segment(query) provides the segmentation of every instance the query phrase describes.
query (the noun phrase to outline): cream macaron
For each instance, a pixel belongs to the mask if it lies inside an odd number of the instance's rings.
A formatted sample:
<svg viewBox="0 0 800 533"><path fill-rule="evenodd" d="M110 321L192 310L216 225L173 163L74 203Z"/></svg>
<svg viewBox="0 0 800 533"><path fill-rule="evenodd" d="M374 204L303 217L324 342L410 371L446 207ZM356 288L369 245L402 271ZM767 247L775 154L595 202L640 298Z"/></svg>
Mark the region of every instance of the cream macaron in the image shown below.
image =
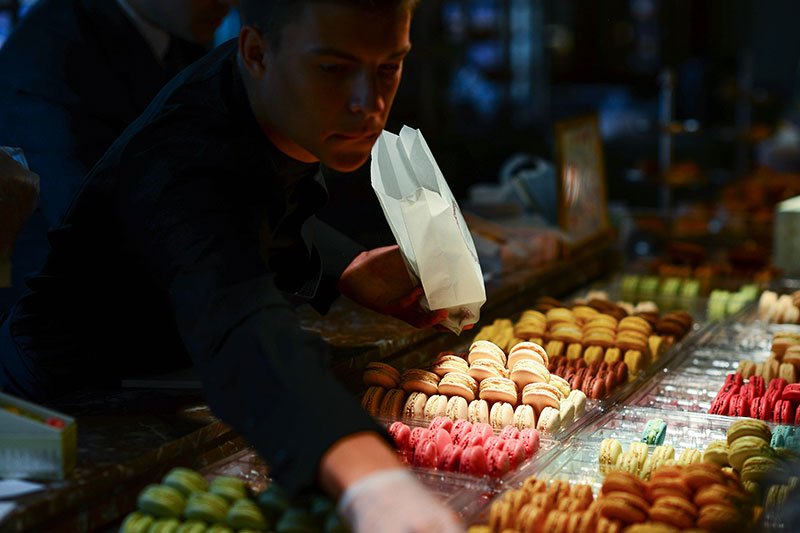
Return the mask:
<svg viewBox="0 0 800 533"><path fill-rule="evenodd" d="M462 397L469 402L475 399L478 389L478 384L476 380L468 374L461 372L450 372L444 375L439 383L438 390L439 394L448 396L458 396Z"/></svg>
<svg viewBox="0 0 800 533"><path fill-rule="evenodd" d="M510 379L516 384L519 389L523 389L528 384L538 382L546 383L550 381L551 375L547 368L542 364L536 361L528 359L523 359L516 362L510 373Z"/></svg>
<svg viewBox="0 0 800 533"><path fill-rule="evenodd" d="M475 360L484 358L494 360L503 366L506 366L506 356L504 351L498 346L491 341L481 340L477 340L470 346L468 360L470 364Z"/></svg>
<svg viewBox="0 0 800 533"><path fill-rule="evenodd" d="M470 422L474 424L477 423L489 423L489 411L488 402L478 399L480 400L474 400L468 404L468 417Z"/></svg>
<svg viewBox="0 0 800 533"><path fill-rule="evenodd" d="M430 370L441 378L446 374L450 372L460 372L467 373L469 370L469 365L466 360L459 356L451 354L441 354L433 364Z"/></svg>
<svg viewBox="0 0 800 533"><path fill-rule="evenodd" d="M469 367L468 374L474 379L479 382L490 377L507 377L505 367L494 359L483 358L479 359L475 359Z"/></svg>
<svg viewBox="0 0 800 533"><path fill-rule="evenodd" d="M490 412L490 423L494 429L501 429L512 424L514 415L514 408L509 403L503 402L497 402L492 405Z"/></svg>
<svg viewBox="0 0 800 533"><path fill-rule="evenodd" d="M546 366L549 364L549 358L545 348L536 343L527 341L516 344L510 351L507 360L507 364L508 368L512 368L520 360L528 359L536 361Z"/></svg>
<svg viewBox="0 0 800 533"><path fill-rule="evenodd" d="M419 369L412 369L402 373L400 387L408 393L417 392L422 392L430 396L438 392L439 377L435 373Z"/></svg>
<svg viewBox="0 0 800 533"><path fill-rule="evenodd" d="M517 389L515 383L511 379L499 377L489 377L480 382L480 398L487 401L496 402L506 402L514 406L517 404Z"/></svg>

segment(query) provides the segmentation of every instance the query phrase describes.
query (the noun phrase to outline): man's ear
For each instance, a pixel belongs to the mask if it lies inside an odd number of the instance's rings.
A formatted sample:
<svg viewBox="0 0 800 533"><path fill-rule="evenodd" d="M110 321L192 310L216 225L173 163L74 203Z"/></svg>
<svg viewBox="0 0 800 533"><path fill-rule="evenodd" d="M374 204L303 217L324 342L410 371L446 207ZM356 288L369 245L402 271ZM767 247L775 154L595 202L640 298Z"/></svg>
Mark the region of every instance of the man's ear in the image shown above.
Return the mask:
<svg viewBox="0 0 800 533"><path fill-rule="evenodd" d="M239 55L243 65L253 78L259 79L265 74L266 48L268 44L262 33L257 29L251 26L243 26L240 31L239 35L238 44Z"/></svg>

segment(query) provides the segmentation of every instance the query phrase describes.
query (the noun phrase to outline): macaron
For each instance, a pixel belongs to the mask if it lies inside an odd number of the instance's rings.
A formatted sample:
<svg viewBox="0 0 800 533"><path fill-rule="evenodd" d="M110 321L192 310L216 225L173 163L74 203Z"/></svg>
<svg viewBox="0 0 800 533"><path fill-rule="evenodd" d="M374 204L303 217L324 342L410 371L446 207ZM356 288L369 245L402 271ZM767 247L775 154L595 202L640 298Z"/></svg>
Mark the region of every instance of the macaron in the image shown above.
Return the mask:
<svg viewBox="0 0 800 533"><path fill-rule="evenodd" d="M752 436L759 437L765 441L769 441L771 437L771 430L767 424L760 420L747 419L745 420L737 420L727 429L727 441L729 445L739 438L747 436Z"/></svg>
<svg viewBox="0 0 800 533"><path fill-rule="evenodd" d="M724 416L728 414L729 410L730 401L732 394L729 392L720 391L712 403L708 413L713 414L720 415ZM753 407L751 404L751 413Z"/></svg>
<svg viewBox="0 0 800 533"><path fill-rule="evenodd" d="M493 428L497 429L501 429L512 424L513 423L514 409L509 403L503 402L494 402L490 411L490 423Z"/></svg>
<svg viewBox="0 0 800 533"><path fill-rule="evenodd" d="M750 402L739 394L735 394L730 397L728 413L729 416L738 417L747 417L750 413Z"/></svg>
<svg viewBox="0 0 800 533"><path fill-rule="evenodd" d="M538 430L531 428L526 428L521 430L519 439L525 447L525 452L527 457L531 457L540 448L540 438Z"/></svg>
<svg viewBox="0 0 800 533"><path fill-rule="evenodd" d="M467 374L462 372L449 372L442 377L438 386L438 391L440 395L451 396L460 396L469 402L475 399L478 388L478 384L474 378Z"/></svg>
<svg viewBox="0 0 800 533"><path fill-rule="evenodd" d="M779 463L774 459L770 457L758 456L754 456L745 460L741 468L740 474L742 482L753 482L760 483L773 471L777 469Z"/></svg>
<svg viewBox="0 0 800 533"><path fill-rule="evenodd" d="M429 430L443 429L449 433L452 429L453 425L453 420L447 416L443 416L441 417L437 417L432 420L428 426Z"/></svg>
<svg viewBox="0 0 800 533"><path fill-rule="evenodd" d="M119 530L120 533L147 533L154 521L153 516L139 512L132 512L123 521Z"/></svg>
<svg viewBox="0 0 800 533"><path fill-rule="evenodd" d="M556 340L551 340L546 344L545 348L548 355L551 358L563 355L564 351L564 342Z"/></svg>
<svg viewBox="0 0 800 533"><path fill-rule="evenodd" d="M459 356L454 354L440 354L431 367L431 371L441 378L446 374L450 372L459 372L468 373L469 369L469 365L466 360Z"/></svg>
<svg viewBox="0 0 800 533"><path fill-rule="evenodd" d="M400 382L400 373L393 366L380 362L371 362L366 365L363 375L363 381L366 386L378 386L387 389L392 389L397 387Z"/></svg>
<svg viewBox="0 0 800 533"><path fill-rule="evenodd" d="M560 392L562 397L565 398L569 396L571 392L571 388L569 384L565 379L560 376L551 374L548 383L556 387Z"/></svg>
<svg viewBox="0 0 800 533"><path fill-rule="evenodd" d="M487 451L486 456L486 470L489 475L493 477L501 477L509 472L510 468L510 461L507 452L503 449L492 449Z"/></svg>
<svg viewBox="0 0 800 533"><path fill-rule="evenodd" d="M448 400L446 408L446 416L453 420L468 419L469 415L468 403L465 398L458 396L451 396Z"/></svg>
<svg viewBox="0 0 800 533"><path fill-rule="evenodd" d="M461 447L452 443L445 447L443 451L439 454L438 461L438 468L445 471L452 472L458 472L460 465L460 461L463 451Z"/></svg>
<svg viewBox="0 0 800 533"><path fill-rule="evenodd" d="M762 396L754 398L751 403L750 409L751 417L766 421L772 421L772 411L769 407L768 399Z"/></svg>
<svg viewBox="0 0 800 533"><path fill-rule="evenodd" d="M490 341L482 340L477 340L470 346L468 360L470 364L476 359L485 358L492 359L504 366L506 365L506 356L504 351L498 346Z"/></svg>
<svg viewBox="0 0 800 533"><path fill-rule="evenodd" d="M514 426L520 430L535 427L536 420L533 408L530 405L522 404L517 406L514 412L513 422Z"/></svg>
<svg viewBox="0 0 800 533"><path fill-rule="evenodd" d="M515 383L510 379L498 377L489 377L480 382L480 391L479 393L480 399L493 402L506 402L514 406L517 402L517 389Z"/></svg>
<svg viewBox="0 0 800 533"><path fill-rule="evenodd" d="M424 418L429 421L434 419L437 417L442 417L446 415L446 410L448 398L445 396L436 394L429 397L426 403L424 413Z"/></svg>
<svg viewBox="0 0 800 533"><path fill-rule="evenodd" d="M549 362L549 357L543 346L533 342L521 342L512 347L507 358L507 367L512 368L517 361L529 359L533 360L547 366Z"/></svg>
<svg viewBox="0 0 800 533"><path fill-rule="evenodd" d="M435 373L419 369L412 369L404 372L401 377L401 381L400 385L403 390L410 394L414 392L422 392L429 396L438 393L438 388L439 378Z"/></svg>
<svg viewBox="0 0 800 533"><path fill-rule="evenodd" d="M526 460L526 451L525 446L519 439L511 439L506 441L505 450L509 460L510 468L515 469Z"/></svg>
<svg viewBox="0 0 800 533"><path fill-rule="evenodd" d="M472 429L472 434L480 436L484 441L490 437L494 435L494 431L491 425L486 423L474 423Z"/></svg>
<svg viewBox="0 0 800 533"><path fill-rule="evenodd" d="M702 462L702 453L700 450L692 448L687 448L682 451L676 462L680 466L687 466L691 464L697 464Z"/></svg>
<svg viewBox="0 0 800 533"><path fill-rule="evenodd" d="M386 392L380 406L379 415L383 417L395 420L401 418L406 401L407 395L402 389L391 389Z"/></svg>
<svg viewBox="0 0 800 533"><path fill-rule="evenodd" d="M208 523L220 523L224 522L229 506L228 501L221 496L208 492L194 492L188 499L184 512L185 517L190 520L199 520Z"/></svg>
<svg viewBox="0 0 800 533"><path fill-rule="evenodd" d="M403 412L403 418L408 419L420 419L424 418L425 408L428 398L427 394L420 392L412 392L406 400Z"/></svg>
<svg viewBox="0 0 800 533"><path fill-rule="evenodd" d="M642 442L648 445L659 445L663 444L666 435L667 425L662 419L657 418L649 420L646 424L642 434L641 441Z"/></svg>
<svg viewBox="0 0 800 533"><path fill-rule="evenodd" d="M800 383L794 383L790 384L787 384L783 389L781 396L782 399L794 402L800 402Z"/></svg>
<svg viewBox="0 0 800 533"><path fill-rule="evenodd" d="M516 362L510 372L510 378L520 390L527 384L538 382L547 383L551 380L551 375L544 364L530 359L523 359Z"/></svg>
<svg viewBox="0 0 800 533"><path fill-rule="evenodd" d="M469 421L473 423L489 423L489 411L488 402L478 399L480 400L474 400L469 403L468 410Z"/></svg>
<svg viewBox="0 0 800 533"><path fill-rule="evenodd" d="M170 486L154 484L146 487L139 495L137 499L137 504L138 508L141 512L146 513L158 518L179 518L184 511L186 504L186 500L180 491ZM195 494L203 494L201 493L192 493Z"/></svg>
<svg viewBox="0 0 800 533"><path fill-rule="evenodd" d="M467 420L457 420L454 424L451 430L451 437L454 443L459 444L463 441L465 441L471 432L474 424Z"/></svg>
<svg viewBox="0 0 800 533"><path fill-rule="evenodd" d="M540 383L533 383L528 385L523 389L522 396L522 400L524 404L532 406L538 417L543 410L548 407L558 410L560 407L560 399L557 392L552 390L552 386L548 387L544 384Z"/></svg>
<svg viewBox="0 0 800 533"><path fill-rule="evenodd" d="M486 474L486 453L482 446L470 446L463 451L460 458L459 471L465 474L477 476L481 476Z"/></svg>
<svg viewBox="0 0 800 533"><path fill-rule="evenodd" d="M379 414L381 405L386 392L385 388L378 386L373 386L368 388L363 397L361 402L362 406L366 411L375 416Z"/></svg>
<svg viewBox="0 0 800 533"><path fill-rule="evenodd" d="M411 429L406 424L397 421L389 425L388 432L393 441L395 446L399 451L404 452L413 451L410 445Z"/></svg>
<svg viewBox="0 0 800 533"><path fill-rule="evenodd" d="M560 412L558 409L551 407L545 407L539 414L537 422L537 430L544 433L553 434L560 428L561 424Z"/></svg>
<svg viewBox="0 0 800 533"><path fill-rule="evenodd" d="M729 448L727 440L715 440L708 444L703 454L703 462L720 466L720 467L728 465Z"/></svg>
<svg viewBox="0 0 800 533"><path fill-rule="evenodd" d="M769 445L769 441L765 441L763 438L755 436L745 436L737 439L729 446L728 461L736 470L740 470L745 460L754 456L767 456L771 455L771 449Z"/></svg>
<svg viewBox="0 0 800 533"><path fill-rule="evenodd" d="M480 359L475 359L469 367L468 374L475 380L479 382L490 377L506 377L506 369L502 364L493 359L482 358Z"/></svg>
<svg viewBox="0 0 800 533"><path fill-rule="evenodd" d="M162 484L176 489L181 492L184 496L188 497L192 492L199 491L204 491L208 490L208 481L198 472L189 468L179 467L175 467L168 472L162 480Z"/></svg>
<svg viewBox="0 0 800 533"><path fill-rule="evenodd" d="M789 424L793 423L795 414L791 402L784 400L778 400L775 404L773 411L773 421L779 424Z"/></svg>
<svg viewBox="0 0 800 533"><path fill-rule="evenodd" d="M251 500L246 498L237 500L228 511L226 518L226 523L232 528L238 530L246 529L255 530L266 530L268 526L266 519L256 504Z"/></svg>
<svg viewBox="0 0 800 533"><path fill-rule="evenodd" d="M438 464L438 449L436 443L431 439L421 441L415 448L413 456L413 465L426 468L436 468Z"/></svg>

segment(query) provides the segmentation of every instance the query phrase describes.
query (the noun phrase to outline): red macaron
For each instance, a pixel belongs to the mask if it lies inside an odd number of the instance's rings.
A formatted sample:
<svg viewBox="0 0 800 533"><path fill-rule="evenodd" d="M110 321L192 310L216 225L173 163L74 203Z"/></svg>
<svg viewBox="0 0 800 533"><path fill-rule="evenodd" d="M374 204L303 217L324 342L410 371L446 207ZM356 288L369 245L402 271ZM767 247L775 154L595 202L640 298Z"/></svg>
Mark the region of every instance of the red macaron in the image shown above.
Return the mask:
<svg viewBox="0 0 800 533"><path fill-rule="evenodd" d="M400 451L405 452L412 451L412 448L410 444L412 430L405 424L399 421L393 423L389 428L388 432L391 437L392 438L396 448Z"/></svg>
<svg viewBox="0 0 800 533"><path fill-rule="evenodd" d="M720 391L717 396L714 400L709 410L709 414L723 415L723 416L728 414L730 400L731 394L727 392Z"/></svg>
<svg viewBox="0 0 800 533"><path fill-rule="evenodd" d="M784 388L781 395L782 399L792 401L800 401L800 383L796 383L792 384L787 384Z"/></svg>
<svg viewBox="0 0 800 533"><path fill-rule="evenodd" d="M749 382L753 387L753 394L754 398L763 396L765 392L766 388L765 382L762 376L755 375L750 378Z"/></svg>
<svg viewBox="0 0 800 533"><path fill-rule="evenodd" d="M417 466L428 468L436 468L438 464L438 452L436 443L431 440L424 440L418 444L414 451L413 463Z"/></svg>
<svg viewBox="0 0 800 533"><path fill-rule="evenodd" d="M486 456L486 466L488 474L493 477L501 477L510 471L510 464L508 454L502 449L488 450Z"/></svg>
<svg viewBox="0 0 800 533"><path fill-rule="evenodd" d="M461 456L463 452L462 448L454 444L450 444L439 454L438 461L438 468L450 472L455 472L459 470Z"/></svg>
<svg viewBox="0 0 800 533"><path fill-rule="evenodd" d="M773 421L780 424L791 424L794 420L794 414L792 409L791 402L784 400L778 400L775 404L773 412Z"/></svg>
<svg viewBox="0 0 800 533"><path fill-rule="evenodd" d="M761 420L770 421L772 413L767 409L767 403L765 397L758 397L753 399L750 407L751 417L756 418Z"/></svg>
<svg viewBox="0 0 800 533"><path fill-rule="evenodd" d="M748 417L750 414L750 402L741 395L739 394L731 396L729 404L729 410L728 412L729 416L740 417Z"/></svg>

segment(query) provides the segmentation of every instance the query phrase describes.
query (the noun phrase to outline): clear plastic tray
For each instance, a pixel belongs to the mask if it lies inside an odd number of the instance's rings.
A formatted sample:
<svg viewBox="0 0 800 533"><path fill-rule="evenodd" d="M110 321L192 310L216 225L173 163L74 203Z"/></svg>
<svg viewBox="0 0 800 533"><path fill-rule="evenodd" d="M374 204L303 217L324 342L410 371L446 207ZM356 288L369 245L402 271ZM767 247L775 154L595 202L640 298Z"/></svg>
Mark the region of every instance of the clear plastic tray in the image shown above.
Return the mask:
<svg viewBox="0 0 800 533"><path fill-rule="evenodd" d="M728 374L735 372L741 359L750 359L757 363L768 360L773 335L779 331L800 331L800 327L757 322L746 324L735 322L728 322L722 327L714 329L698 348L687 350L678 356L673 363L651 382L639 389L630 399L628 404L653 407L668 410L707 412Z"/></svg>
<svg viewBox="0 0 800 533"><path fill-rule="evenodd" d="M604 479L599 470L598 457L601 441L606 438L618 439L626 451L631 442L640 441L646 423L651 419L660 418L668 424L664 443L674 447L677 458L684 449L693 448L703 451L709 442L726 438L727 430L733 421L731 418L697 413L686 413L668 412L658 409L630 406L620 406L619 408L606 414L575 435L559 454L553 454L551 460L537 472L521 469L513 478L508 480L507 485L514 487L521 485L528 476L536 475L544 480L566 480L578 484L590 484L597 495ZM656 446L649 446L651 454Z"/></svg>

